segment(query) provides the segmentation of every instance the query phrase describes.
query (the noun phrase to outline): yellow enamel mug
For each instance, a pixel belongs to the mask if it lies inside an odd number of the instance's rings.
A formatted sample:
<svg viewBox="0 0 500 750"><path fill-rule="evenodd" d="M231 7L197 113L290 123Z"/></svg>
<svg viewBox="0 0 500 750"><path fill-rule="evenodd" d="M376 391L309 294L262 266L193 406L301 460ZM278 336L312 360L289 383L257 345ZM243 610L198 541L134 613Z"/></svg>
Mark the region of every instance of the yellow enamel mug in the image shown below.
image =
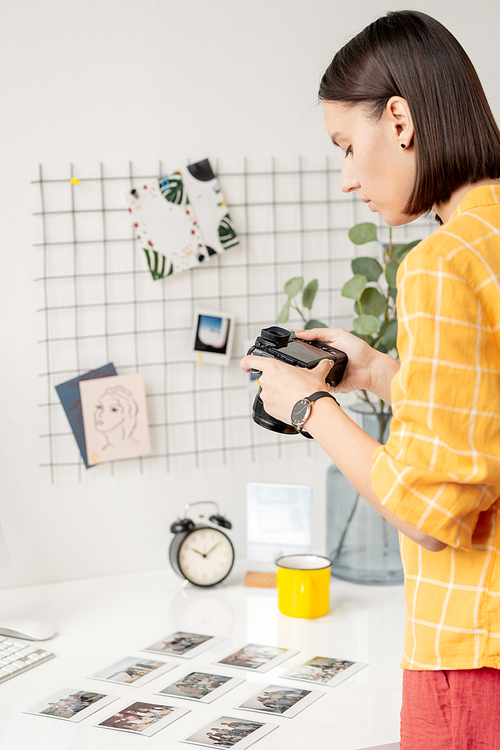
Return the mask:
<svg viewBox="0 0 500 750"><path fill-rule="evenodd" d="M280 612L291 617L304 618L316 618L327 614L329 610L329 589L331 570L331 561L325 557L309 554L282 556L276 560L277 572L278 607Z"/></svg>

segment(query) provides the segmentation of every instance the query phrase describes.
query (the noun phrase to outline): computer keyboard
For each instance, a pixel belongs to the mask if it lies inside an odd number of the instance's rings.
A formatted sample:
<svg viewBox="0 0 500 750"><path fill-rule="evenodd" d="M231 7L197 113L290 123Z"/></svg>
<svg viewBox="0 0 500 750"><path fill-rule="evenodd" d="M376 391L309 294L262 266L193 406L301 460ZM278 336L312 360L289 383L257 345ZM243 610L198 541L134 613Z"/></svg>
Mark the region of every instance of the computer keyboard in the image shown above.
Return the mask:
<svg viewBox="0 0 500 750"><path fill-rule="evenodd" d="M53 658L56 655L51 652L39 648L32 642L25 644L13 639L0 636L0 683L16 676L28 670Z"/></svg>

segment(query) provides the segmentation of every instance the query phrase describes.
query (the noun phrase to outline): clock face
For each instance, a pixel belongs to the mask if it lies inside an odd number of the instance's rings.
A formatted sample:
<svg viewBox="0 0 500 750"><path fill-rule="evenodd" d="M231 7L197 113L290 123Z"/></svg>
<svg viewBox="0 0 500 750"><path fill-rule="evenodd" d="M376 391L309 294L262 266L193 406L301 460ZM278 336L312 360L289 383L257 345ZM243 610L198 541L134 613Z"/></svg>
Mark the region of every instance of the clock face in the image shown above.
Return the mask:
<svg viewBox="0 0 500 750"><path fill-rule="evenodd" d="M219 530L212 528L196 529L188 535L181 545L178 554L178 563L184 577L193 583L202 586L210 586L223 580L231 570L234 559L234 550L228 537Z"/></svg>
<svg viewBox="0 0 500 750"><path fill-rule="evenodd" d="M292 410L291 419L293 426L302 425L304 420L308 414L310 409L310 402L304 399L300 399L294 406Z"/></svg>

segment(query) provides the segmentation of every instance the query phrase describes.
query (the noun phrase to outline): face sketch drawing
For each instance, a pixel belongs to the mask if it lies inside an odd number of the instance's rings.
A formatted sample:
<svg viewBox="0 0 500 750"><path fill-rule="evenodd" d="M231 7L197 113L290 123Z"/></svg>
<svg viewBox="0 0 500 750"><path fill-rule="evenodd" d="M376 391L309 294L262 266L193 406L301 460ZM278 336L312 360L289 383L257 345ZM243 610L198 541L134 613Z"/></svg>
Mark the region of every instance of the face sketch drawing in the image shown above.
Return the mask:
<svg viewBox="0 0 500 750"><path fill-rule="evenodd" d="M108 387L95 403L93 415L95 429L105 437L106 442L102 447L102 451L111 446L115 447L125 443L134 444L139 442L132 436L137 426L139 408L132 392L121 385Z"/></svg>

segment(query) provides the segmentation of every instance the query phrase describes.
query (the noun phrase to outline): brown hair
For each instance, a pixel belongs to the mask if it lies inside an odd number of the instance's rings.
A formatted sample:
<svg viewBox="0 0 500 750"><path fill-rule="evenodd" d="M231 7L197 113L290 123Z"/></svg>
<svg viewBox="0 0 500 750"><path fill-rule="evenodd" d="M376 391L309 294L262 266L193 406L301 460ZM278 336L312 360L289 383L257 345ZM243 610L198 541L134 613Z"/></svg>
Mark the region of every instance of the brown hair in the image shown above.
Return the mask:
<svg viewBox="0 0 500 750"><path fill-rule="evenodd" d="M408 102L415 127L416 181L405 211L411 215L429 211L433 205L446 202L458 187L484 179L500 177L500 133L472 62L454 36L439 22L426 14L415 11L391 12L372 23L340 49L323 75L319 90L319 100L367 104L371 115L379 120L391 96L401 96Z"/></svg>

